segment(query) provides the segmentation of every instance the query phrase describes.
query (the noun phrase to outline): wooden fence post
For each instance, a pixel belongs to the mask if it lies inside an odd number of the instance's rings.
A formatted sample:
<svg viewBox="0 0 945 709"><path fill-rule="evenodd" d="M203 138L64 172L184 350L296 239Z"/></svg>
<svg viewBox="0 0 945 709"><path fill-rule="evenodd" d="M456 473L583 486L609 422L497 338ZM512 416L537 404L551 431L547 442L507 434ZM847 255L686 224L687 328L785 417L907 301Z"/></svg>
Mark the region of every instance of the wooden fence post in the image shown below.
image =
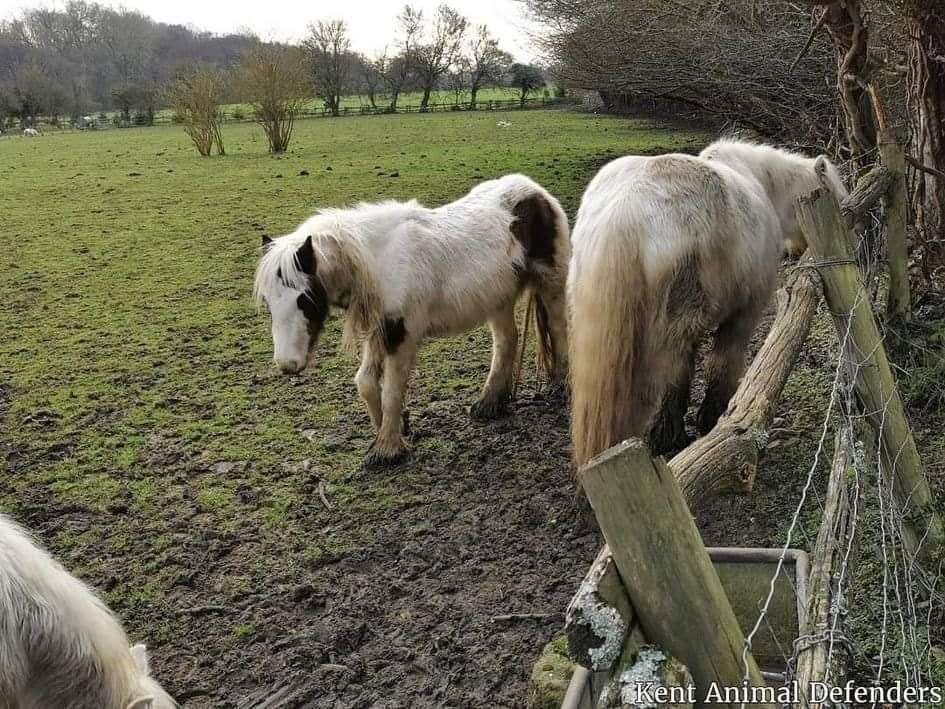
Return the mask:
<svg viewBox="0 0 945 709"><path fill-rule="evenodd" d="M644 442L632 439L612 447L589 462L580 473L582 486L591 504L647 641L655 644L684 664L692 674L697 690L697 706L703 705L711 684L721 687L741 687L746 674L751 687L765 687L754 659L745 650L745 640L722 585L705 548L675 476L664 461L652 459ZM738 703L721 706L739 707Z"/></svg>
<svg viewBox="0 0 945 709"><path fill-rule="evenodd" d="M873 427L879 435L881 468L886 479L891 481L896 502L903 517L903 544L911 555L927 560L940 553L945 545L945 534L940 517L935 510L925 474L873 313L870 299L855 261L852 235L833 195L828 189L822 187L797 201L796 210L798 220L819 268L824 285L825 298L832 314L847 364L855 375L856 391ZM825 165L820 159L816 168L823 179Z"/></svg>

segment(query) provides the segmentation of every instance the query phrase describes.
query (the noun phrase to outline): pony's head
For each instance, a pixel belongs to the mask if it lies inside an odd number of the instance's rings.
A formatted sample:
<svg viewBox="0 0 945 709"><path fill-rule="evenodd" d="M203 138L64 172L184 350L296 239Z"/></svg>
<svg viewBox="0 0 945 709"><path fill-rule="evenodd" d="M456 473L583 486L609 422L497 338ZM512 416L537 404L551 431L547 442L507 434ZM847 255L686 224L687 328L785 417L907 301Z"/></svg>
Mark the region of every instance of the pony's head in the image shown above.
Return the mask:
<svg viewBox="0 0 945 709"><path fill-rule="evenodd" d="M274 239L263 236L263 255L257 267L254 285L254 296L258 304L267 308L270 314L275 364L285 373L293 374L302 371L308 364L315 345L329 313L330 299L318 272L318 260L311 235L300 236L296 233Z"/></svg>
<svg viewBox="0 0 945 709"><path fill-rule="evenodd" d="M796 219L795 200L823 185L833 193L839 203L849 195L842 178L835 165L828 159L809 158L803 155L771 146L733 139L722 139L711 144L699 154L701 158L722 163L744 175L749 175L761 184L777 213L781 227L785 250L799 256L808 246Z"/></svg>
<svg viewBox="0 0 945 709"><path fill-rule="evenodd" d="M172 697L165 692L157 681L151 677L147 650L144 644L137 644L130 648L136 674L136 696L128 705L126 709L178 709L179 705Z"/></svg>

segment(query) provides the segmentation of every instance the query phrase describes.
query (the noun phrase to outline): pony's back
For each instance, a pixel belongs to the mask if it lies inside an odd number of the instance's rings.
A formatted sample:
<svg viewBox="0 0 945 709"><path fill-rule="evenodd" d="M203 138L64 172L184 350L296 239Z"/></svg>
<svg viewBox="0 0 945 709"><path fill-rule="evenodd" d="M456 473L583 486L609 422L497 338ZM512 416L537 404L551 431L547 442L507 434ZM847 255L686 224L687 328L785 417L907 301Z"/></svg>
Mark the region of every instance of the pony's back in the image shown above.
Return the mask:
<svg viewBox="0 0 945 709"><path fill-rule="evenodd" d="M0 705L27 708L100 709L124 709L135 695L135 667L123 629L101 601L81 582L70 574L46 552L34 544L26 532L8 518L0 514L0 672Z"/></svg>

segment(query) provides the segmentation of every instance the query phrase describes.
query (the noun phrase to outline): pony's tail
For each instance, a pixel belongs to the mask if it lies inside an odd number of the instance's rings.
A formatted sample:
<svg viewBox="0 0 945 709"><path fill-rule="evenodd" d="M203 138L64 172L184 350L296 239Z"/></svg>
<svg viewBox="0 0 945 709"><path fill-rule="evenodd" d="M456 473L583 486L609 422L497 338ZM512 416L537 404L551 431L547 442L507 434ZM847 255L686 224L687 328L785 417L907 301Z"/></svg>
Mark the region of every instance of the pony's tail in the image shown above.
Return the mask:
<svg viewBox="0 0 945 709"><path fill-rule="evenodd" d="M528 304L530 310L536 338L536 358L538 367L549 379L553 379L557 370L557 365L560 354L556 350L550 327L550 321L551 317L548 308L543 299L541 292L533 289L530 294Z"/></svg>
<svg viewBox="0 0 945 709"><path fill-rule="evenodd" d="M607 244L603 249L599 240L591 253L585 253L579 263L573 260L568 289L570 371L572 404L572 436L574 461L578 470L593 457L631 435L639 435L633 392L633 377L641 346L639 339L645 284L636 244L623 242Z"/></svg>
<svg viewBox="0 0 945 709"><path fill-rule="evenodd" d="M545 199L553 217L552 223L545 226L553 243L554 264L543 271L537 283L532 286L528 306L531 311L536 339L536 364L550 381L557 383L566 374L567 350L565 292L571 256L570 230L568 218L558 201L546 194Z"/></svg>

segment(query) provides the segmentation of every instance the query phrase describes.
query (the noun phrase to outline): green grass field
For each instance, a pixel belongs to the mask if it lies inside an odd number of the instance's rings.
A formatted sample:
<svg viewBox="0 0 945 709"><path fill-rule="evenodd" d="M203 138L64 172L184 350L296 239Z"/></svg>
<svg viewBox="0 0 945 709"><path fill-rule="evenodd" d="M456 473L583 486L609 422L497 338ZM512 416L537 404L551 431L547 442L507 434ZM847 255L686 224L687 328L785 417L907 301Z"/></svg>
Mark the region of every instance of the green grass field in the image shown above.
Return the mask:
<svg viewBox="0 0 945 709"><path fill-rule="evenodd" d="M43 409L56 418L55 437L70 440L69 454L39 466L41 480L55 497L104 508L147 453L149 437L157 430L208 460L282 460L299 421L312 414L284 404L282 381L267 370L270 345L266 317L254 314L248 297L260 234L286 233L318 207L389 198L415 198L433 205L458 197L479 181L514 171L524 171L546 185L572 210L591 172L606 156L662 148L694 138L641 127L636 123L554 112L512 116L512 128L499 128L493 115L401 117L299 122L290 153L277 159L267 154L265 137L252 124L227 127L227 157L199 159L180 129L164 128L49 136L47 140L8 139L1 142L3 212L9 245L0 256L1 288L7 296L0 311L2 376L12 390L7 435L30 444L23 456L42 449L47 437L28 416ZM317 377L348 379L354 370L346 359L333 353L329 337ZM327 455L338 472L358 463L361 450ZM142 484L133 503L147 507L167 492ZM314 412L327 424L342 402L326 402ZM250 393L246 378L262 377L271 385ZM4 501L15 508L16 484Z"/></svg>
<svg viewBox="0 0 945 709"><path fill-rule="evenodd" d="M519 706L529 663L554 627L496 628L490 617L511 610L562 612L597 547L595 538L572 533L564 522L572 507L566 412L525 398L514 418L486 426L470 424L463 408L474 399L488 368L491 344L485 329L424 345L408 403L420 429L410 462L394 471L368 474L359 468L372 434L351 380L357 365L338 350L339 324L334 319L318 347L318 367L290 380L273 371L268 317L255 311L249 295L261 234L284 234L318 208L368 200L416 198L431 206L459 197L480 181L518 170L544 184L573 215L584 187L601 163L622 154L699 149L707 136L631 121L560 111L412 115L300 121L288 155L270 156L261 129L250 123L225 125L226 157L199 158L178 126L54 133L35 139L0 137L0 294L0 509L29 524L71 570L96 585L136 638L146 638L156 651L156 669L188 707L230 707L246 693L296 673L320 695L361 707L433 693L439 677L455 670L465 679L444 694L456 706ZM780 545L816 446L831 380L836 335L824 313L786 389L780 412L793 438L766 453L752 497L714 501L699 519L708 543ZM856 662L867 666L880 641L873 588L881 579L883 567L874 547L861 564L864 601L851 612L861 632ZM939 485L943 474L941 416L931 411L916 431ZM816 534L820 508L805 507L796 544L809 549ZM346 683L311 672L341 662L361 673ZM494 699L498 667L505 675L503 700ZM429 572L415 570L423 554L438 559ZM492 687L489 701L476 699L476 687Z"/></svg>
<svg viewBox="0 0 945 709"><path fill-rule="evenodd" d="M432 461L389 476L363 476L357 471L372 436L352 382L356 364L339 352L337 319L321 340L317 369L290 380L273 371L268 320L249 300L261 234L284 234L319 207L367 200L416 198L432 206L459 197L480 181L514 171L526 172L557 194L572 213L590 176L603 161L620 154L698 147L703 138L633 122L558 111L533 111L511 114L439 114L300 121L288 155L267 155L265 136L253 123L225 126L226 157L199 158L178 126L0 138L0 194L4 247L0 252L0 444L6 470L0 478L0 507L33 527L72 571L96 584L136 637L146 637L157 650L157 667L176 692L193 681L191 665L206 668L206 686L231 676L235 686L264 680L226 658L241 649L248 657L279 656L260 639L274 632L265 602L207 636L197 623L184 648L173 609L240 598L261 587L312 583L322 565L372 546L379 533L371 520L391 520L428 499L429 464L449 467L465 449L448 428L415 442L415 460ZM446 402L451 420L466 422L464 410L481 386L489 362L490 340L483 328L468 336L433 342L424 347L410 402L422 412ZM190 548L222 538L238 540L220 563ZM326 484L331 504L351 522L341 527L320 504L312 476ZM555 474L567 481L566 438L561 434ZM569 504L568 485L560 484L560 499ZM425 517L415 524L415 534L430 526Z"/></svg>

